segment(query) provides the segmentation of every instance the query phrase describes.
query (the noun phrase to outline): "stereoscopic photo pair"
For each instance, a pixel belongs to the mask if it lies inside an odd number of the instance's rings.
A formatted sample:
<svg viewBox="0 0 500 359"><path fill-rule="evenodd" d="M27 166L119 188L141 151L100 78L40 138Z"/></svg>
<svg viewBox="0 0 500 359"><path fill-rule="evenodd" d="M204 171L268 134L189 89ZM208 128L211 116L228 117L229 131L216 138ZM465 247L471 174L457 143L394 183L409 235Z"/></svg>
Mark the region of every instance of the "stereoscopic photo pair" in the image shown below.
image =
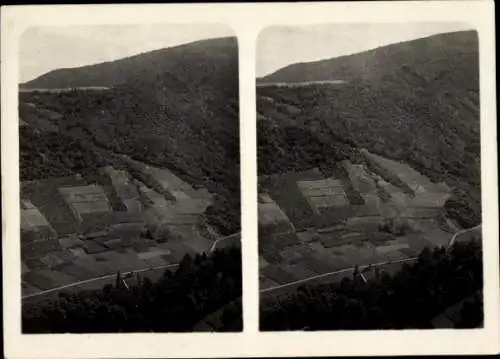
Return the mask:
<svg viewBox="0 0 500 359"><path fill-rule="evenodd" d="M21 329L23 334L244 332L248 276L258 273L257 331L262 332L300 332L438 329L480 329L485 327L482 177L482 111L480 77L480 34L474 26L460 21L330 23L264 26L256 35L252 89L242 88L241 39L232 27L221 24L181 24L164 22L141 24L77 24L29 26L18 39L17 120L19 159L19 241L21 288ZM256 135L250 158L257 161L253 179L241 178L249 160L242 155L243 121L252 121ZM243 96L253 91L251 118L241 112ZM242 188L253 181L256 191L244 202ZM256 233L245 230L245 216L250 216ZM242 271L249 261L258 271Z"/></svg>
<svg viewBox="0 0 500 359"><path fill-rule="evenodd" d="M332 330L336 329L473 328L483 325L482 280L479 75L478 34L464 24L312 26L269 28L259 36L257 59L257 127L260 323L261 330ZM242 331L238 58L237 40L225 26L156 26L31 28L21 38L19 109L23 331L27 333L172 331ZM147 49L178 42L182 44L151 50Z"/></svg>

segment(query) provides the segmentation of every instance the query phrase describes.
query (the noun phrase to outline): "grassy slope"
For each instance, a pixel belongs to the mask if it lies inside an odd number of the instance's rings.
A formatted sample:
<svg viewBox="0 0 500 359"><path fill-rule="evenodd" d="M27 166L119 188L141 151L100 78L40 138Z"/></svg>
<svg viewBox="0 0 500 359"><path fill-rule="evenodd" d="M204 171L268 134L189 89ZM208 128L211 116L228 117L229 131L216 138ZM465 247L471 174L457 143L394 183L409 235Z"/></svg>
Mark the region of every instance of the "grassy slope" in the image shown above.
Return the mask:
<svg viewBox="0 0 500 359"><path fill-rule="evenodd" d="M109 63L68 70L57 70L25 84L24 87L41 88L51 88L81 86L116 86L105 92L93 92L79 91L56 94L21 94L21 100L33 102L42 107L54 110L62 114L65 118L59 122L60 132L91 147L100 147L125 154L148 163L173 169L188 181L203 184L219 195L213 217L224 216L222 227L227 227L226 232L231 233L239 230L239 147L238 72L237 43L235 37L201 41L177 47L160 50Z"/></svg>
<svg viewBox="0 0 500 359"><path fill-rule="evenodd" d="M304 128L318 128L318 122L329 128L338 137L352 141L358 146L391 158L405 161L434 180L444 180L455 189L455 198L447 204L448 211L464 226L468 227L480 222L480 168L478 48L478 41L476 32L458 32L392 45L355 55L313 63L292 65L263 79L270 82L289 81L333 80L340 79L350 81L346 85L338 86L321 85L297 88L260 88L257 94L294 104L302 109L302 113L293 117ZM261 103L260 107L264 116L266 106Z"/></svg>

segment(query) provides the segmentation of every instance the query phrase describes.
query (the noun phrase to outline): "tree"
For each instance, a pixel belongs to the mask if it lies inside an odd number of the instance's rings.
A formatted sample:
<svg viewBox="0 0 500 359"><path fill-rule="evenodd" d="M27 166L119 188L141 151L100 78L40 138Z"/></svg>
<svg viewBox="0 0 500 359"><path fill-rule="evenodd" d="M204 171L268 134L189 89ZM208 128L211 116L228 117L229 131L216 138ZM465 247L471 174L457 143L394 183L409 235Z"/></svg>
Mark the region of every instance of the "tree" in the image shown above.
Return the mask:
<svg viewBox="0 0 500 359"><path fill-rule="evenodd" d="M120 271L118 271L115 278L115 288L117 288L117 289L122 287L121 279L121 275Z"/></svg>
<svg viewBox="0 0 500 359"><path fill-rule="evenodd" d="M31 302L23 303L22 317L23 333L53 333L72 332L79 333L157 331L161 332L188 331L199 321L234 301L241 296L241 251L235 248L226 251L218 250L207 256L199 256L199 261L197 265L187 254L173 275L168 269L165 275L154 283L146 277L139 281L130 281L130 290L122 290L121 273L117 273L115 280L116 286L108 285L101 290L67 293L56 299L41 303ZM241 330L241 303L229 306L223 324L216 330L232 331Z"/></svg>
<svg viewBox="0 0 500 359"><path fill-rule="evenodd" d="M261 330L293 330L307 327L314 330L357 329L382 329L429 328L432 319L440 313L464 298L482 289L483 284L481 266L481 250L476 241L469 243L457 243L447 252L443 248L425 249L420 253L418 262L410 265L403 265L399 272L392 276L384 272L378 281L373 281L361 286L354 285L350 277L344 277L340 282L327 285L310 285L306 291L302 288L289 294L286 300L268 298L261 311ZM463 304L461 327L473 328L479 325L482 319L482 298L477 296ZM354 273L360 273L355 266Z"/></svg>
<svg viewBox="0 0 500 359"><path fill-rule="evenodd" d="M359 274L359 267L357 264L354 266L353 275L353 280L357 278Z"/></svg>

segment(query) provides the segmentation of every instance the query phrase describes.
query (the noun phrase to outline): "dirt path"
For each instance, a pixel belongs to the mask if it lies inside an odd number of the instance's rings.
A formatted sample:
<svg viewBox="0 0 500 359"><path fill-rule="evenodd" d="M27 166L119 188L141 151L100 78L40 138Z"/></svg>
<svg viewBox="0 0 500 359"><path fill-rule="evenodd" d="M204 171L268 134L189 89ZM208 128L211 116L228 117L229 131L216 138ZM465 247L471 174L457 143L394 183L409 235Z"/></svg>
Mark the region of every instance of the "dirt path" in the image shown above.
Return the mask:
<svg viewBox="0 0 500 359"><path fill-rule="evenodd" d="M346 81L342 80L319 80L317 81L313 81L291 82L265 82L257 83L256 87L260 88L265 87L296 87L316 85L326 85L324 84L333 85L342 85L347 83Z"/></svg>
<svg viewBox="0 0 500 359"><path fill-rule="evenodd" d="M108 279L112 279L116 277L116 273L111 274L76 282L66 285L46 290L38 292L23 296L22 299L26 299L29 298L43 295L63 290L69 288L75 287L94 282ZM170 264L168 265L163 265L154 267L150 267L134 271L124 272L123 275L133 274L140 273L148 271L152 271L161 269L174 268L178 266L178 264Z"/></svg>
<svg viewBox="0 0 500 359"><path fill-rule="evenodd" d="M476 231L476 230L481 228L481 224L471 228L462 230L455 233L450 240L448 247L450 247L455 243L457 236L459 236L466 233Z"/></svg>
<svg viewBox="0 0 500 359"><path fill-rule="evenodd" d="M307 278L291 282L277 286L260 290L260 293L267 293L276 290L295 285L309 282L310 281L336 275L342 273L346 273L353 272L354 268L351 267L339 270L320 274ZM361 273L363 269L376 267L385 265L401 263L409 262L414 261L418 259L418 257L405 258L407 259L391 261L381 262L373 264L361 266L358 268Z"/></svg>

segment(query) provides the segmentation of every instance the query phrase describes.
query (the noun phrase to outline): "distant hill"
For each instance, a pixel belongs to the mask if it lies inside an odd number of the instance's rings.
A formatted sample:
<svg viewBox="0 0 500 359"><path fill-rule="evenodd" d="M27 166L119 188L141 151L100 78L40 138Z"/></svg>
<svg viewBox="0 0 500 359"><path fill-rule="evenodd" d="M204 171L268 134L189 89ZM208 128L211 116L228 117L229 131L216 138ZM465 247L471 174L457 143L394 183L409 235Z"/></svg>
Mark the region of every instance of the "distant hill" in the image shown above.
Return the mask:
<svg viewBox="0 0 500 359"><path fill-rule="evenodd" d="M58 135L80 144L114 153L125 154L144 162L171 169L191 183L200 183L219 195L215 207L209 212L215 217L219 214L228 219L223 226L238 228L227 228L227 234L239 231L239 116L238 95L238 55L236 38L221 38L194 42L189 44L154 51L115 61L72 69L55 70L19 87L26 88L110 87L108 91L74 91L55 93L20 93L20 103L30 103L37 108L56 112L62 115L61 119L52 121L58 128ZM45 173L71 172L60 170L29 171L30 164L25 162L24 179L37 179ZM25 114L26 106L20 106L21 119ZM30 159L38 154L24 154L23 158ZM42 132L34 134L40 138L48 135ZM100 158L100 163L108 160ZM94 154L103 151L90 151ZM34 142L33 136L28 140Z"/></svg>
<svg viewBox="0 0 500 359"><path fill-rule="evenodd" d="M219 69L234 60L234 54L237 50L236 38L219 38L217 39L202 40L195 42L148 52L113 61L74 68L57 69L49 72L35 79L19 85L22 89L45 88L43 89L78 87L112 87L122 84L138 81L153 81L168 73L182 81L191 88L195 88L206 80L211 81L213 85L225 85L227 81L221 81Z"/></svg>
<svg viewBox="0 0 500 359"><path fill-rule="evenodd" d="M379 81L399 68L408 71L417 77L422 76L422 79L435 80L441 78L445 78L448 73L458 67L463 67L467 64L473 72L474 64L477 64L477 33L473 31L463 31L452 33L440 34L415 40L384 46L371 50L351 55L312 62L292 64L264 77L259 78L259 82L296 82L338 80L348 81L355 79L360 80ZM456 81L463 81L471 77L472 73L468 72L453 75L460 77ZM472 76L471 82L476 77ZM426 73L420 73L421 69Z"/></svg>
<svg viewBox="0 0 500 359"><path fill-rule="evenodd" d="M383 47L353 55L303 64L293 64L259 80L265 82L295 82L337 80L345 80L346 84L333 86L326 84L292 87L263 87L257 89L259 118L265 119L260 126L267 129L276 125L282 128L293 126L309 131L315 136L322 135L322 142L337 143L339 138L357 147L363 147L381 155L408 163L435 181L445 180L455 191L455 197L448 202L447 209L465 228L479 223L481 218L479 88L478 37L475 31L465 31L438 35ZM270 157L266 148L261 148L258 157L276 162L275 153ZM264 164L259 163L259 168L277 167ZM322 155L331 158L331 151ZM288 167L287 163L281 163L282 168Z"/></svg>

